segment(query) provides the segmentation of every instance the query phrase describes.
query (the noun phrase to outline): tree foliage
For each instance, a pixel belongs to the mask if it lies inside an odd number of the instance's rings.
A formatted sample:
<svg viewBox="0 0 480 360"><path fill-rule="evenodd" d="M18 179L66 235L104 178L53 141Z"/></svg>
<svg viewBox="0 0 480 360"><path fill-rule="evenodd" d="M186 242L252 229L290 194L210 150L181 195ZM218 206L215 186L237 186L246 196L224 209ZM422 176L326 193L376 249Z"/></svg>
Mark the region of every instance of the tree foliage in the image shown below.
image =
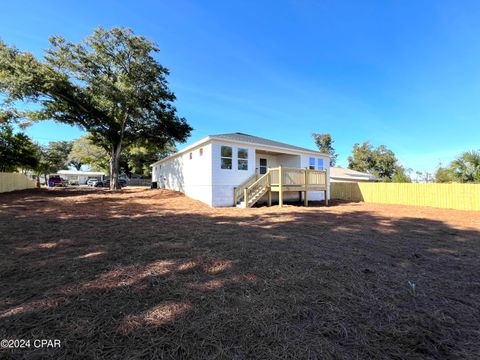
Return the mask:
<svg viewBox="0 0 480 360"><path fill-rule="evenodd" d="M127 168L125 172L128 174L138 174L146 177L151 176L151 169L150 165L155 162L165 157L174 152L175 148L173 147L166 147L160 150L156 147L148 144L142 145L135 145L131 146L126 150L124 155L126 159Z"/></svg>
<svg viewBox="0 0 480 360"><path fill-rule="evenodd" d="M13 172L19 169L34 169L38 164L37 150L35 145L27 135L21 132L15 133L11 125L2 122L0 125L0 172Z"/></svg>
<svg viewBox="0 0 480 360"><path fill-rule="evenodd" d="M68 168L70 164L68 157L71 151L72 147L72 142L68 141L54 141L49 143L45 150L45 160L49 165L49 172L52 173Z"/></svg>
<svg viewBox="0 0 480 360"><path fill-rule="evenodd" d="M84 165L88 166L89 169L95 171L107 171L109 166L109 156L107 151L101 147L95 145L90 135L86 135L74 140L71 152L69 154L68 159L71 164L79 170Z"/></svg>
<svg viewBox="0 0 480 360"><path fill-rule="evenodd" d="M68 159L69 154L72 148L72 142L66 141L53 141L55 142L50 142L46 145L35 144L35 156L37 161L36 166L32 168L32 169L37 176L43 175L45 178L45 183L47 175L55 173L61 170L68 169L70 163Z"/></svg>
<svg viewBox="0 0 480 360"><path fill-rule="evenodd" d="M0 90L6 97L4 104L17 113L17 118L36 120L51 119L72 125L79 126L90 133L93 140L109 154L111 181L111 188L119 188L118 177L120 157L124 148L136 143L146 142L160 148L171 145L176 141L184 141L191 130L185 119L177 116L177 111L173 104L176 95L169 90L166 78L170 72L152 56L159 50L155 44L144 37L135 35L130 29L114 28L108 31L98 27L91 36L76 44L58 36L50 38L51 48L47 50L43 61L38 60L31 53L23 53L16 49L0 42ZM38 109L21 111L12 105L27 101L36 102Z"/></svg>
<svg viewBox="0 0 480 360"><path fill-rule="evenodd" d="M313 133L312 136L320 152L331 155L330 162L330 166L335 166L336 162L337 156L333 147L334 142L331 136L331 134L325 133L326 134L317 133Z"/></svg>
<svg viewBox="0 0 480 360"><path fill-rule="evenodd" d="M461 154L446 167L439 166L436 172L435 176L436 182L451 182L474 183L480 183L480 150L477 151L469 151Z"/></svg>
<svg viewBox="0 0 480 360"><path fill-rule="evenodd" d="M156 161L167 156L176 150L171 146L166 146L160 149L156 146L146 143L132 144L124 150L119 160L119 168L121 172L129 175L134 174L138 174L146 177L151 176L151 170L150 165ZM96 145L90 134L79 138L74 141L72 149L68 157L69 162L74 166L79 165L78 170L82 166L86 166L89 170L109 172L109 160L108 153L102 148Z"/></svg>
<svg viewBox="0 0 480 360"><path fill-rule="evenodd" d="M456 159L451 163L451 169L453 172L455 177L461 182L480 182L480 151L472 151L468 152L465 152Z"/></svg>
<svg viewBox="0 0 480 360"><path fill-rule="evenodd" d="M440 165L437 169L435 173L435 182L440 183L448 183L453 182L456 180L453 171L448 167L443 167Z"/></svg>
<svg viewBox="0 0 480 360"><path fill-rule="evenodd" d="M348 168L371 174L386 181L405 182L409 182L411 181L404 168L399 164L398 160L392 150L388 149L385 145L381 145L375 148L367 141L361 145L357 143L353 146L352 155L348 157Z"/></svg>

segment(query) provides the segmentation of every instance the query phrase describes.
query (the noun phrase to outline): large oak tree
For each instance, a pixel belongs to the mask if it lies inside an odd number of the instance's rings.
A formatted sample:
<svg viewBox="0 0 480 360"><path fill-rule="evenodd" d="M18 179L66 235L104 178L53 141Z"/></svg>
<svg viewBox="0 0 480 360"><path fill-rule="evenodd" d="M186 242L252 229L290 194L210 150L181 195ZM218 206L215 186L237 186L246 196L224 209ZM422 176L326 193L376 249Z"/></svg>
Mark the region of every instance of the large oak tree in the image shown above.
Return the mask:
<svg viewBox="0 0 480 360"><path fill-rule="evenodd" d="M185 141L191 130L185 119L178 116L174 105L175 95L169 88L166 78L170 72L152 56L159 51L155 44L142 36L135 35L130 29L114 28L108 31L102 28L97 28L92 35L76 44L58 36L50 37L51 48L47 50L43 60L36 59L31 53L23 52L0 41L0 91L5 97L3 104L3 112L15 113L17 119L34 120L52 119L60 122L79 126L90 133L93 140L108 152L110 161L111 188L118 189L119 159L123 149L131 144L145 143L162 148L170 146L177 141ZM26 107L22 105L29 102L37 103L36 107Z"/></svg>

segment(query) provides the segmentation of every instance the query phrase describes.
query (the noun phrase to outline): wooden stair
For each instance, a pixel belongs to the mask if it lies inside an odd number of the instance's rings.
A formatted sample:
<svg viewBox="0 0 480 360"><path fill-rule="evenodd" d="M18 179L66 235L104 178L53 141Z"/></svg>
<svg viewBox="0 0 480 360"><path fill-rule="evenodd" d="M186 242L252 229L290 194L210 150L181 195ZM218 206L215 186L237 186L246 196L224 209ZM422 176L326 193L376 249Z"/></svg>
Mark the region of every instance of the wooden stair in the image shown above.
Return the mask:
<svg viewBox="0 0 480 360"><path fill-rule="evenodd" d="M241 197L241 199L236 205L237 207L241 207L243 208L248 207L252 207L254 205L266 194L269 189L269 185L267 185L256 188L250 194L248 198L248 202L247 206L245 204L244 197Z"/></svg>
<svg viewBox="0 0 480 360"><path fill-rule="evenodd" d="M269 180L270 176L268 170L267 173L260 177L256 179L256 180L245 187L243 193L239 195L236 202L236 206L241 207L252 207L266 192L270 190L270 184Z"/></svg>

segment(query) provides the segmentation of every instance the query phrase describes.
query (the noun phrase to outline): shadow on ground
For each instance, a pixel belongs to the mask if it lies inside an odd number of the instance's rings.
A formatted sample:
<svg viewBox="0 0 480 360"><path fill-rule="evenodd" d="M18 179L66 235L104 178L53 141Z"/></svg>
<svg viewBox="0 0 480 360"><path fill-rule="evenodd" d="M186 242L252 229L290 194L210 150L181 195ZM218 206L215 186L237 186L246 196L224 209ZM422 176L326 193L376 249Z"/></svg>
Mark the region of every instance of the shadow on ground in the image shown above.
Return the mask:
<svg viewBox="0 0 480 360"><path fill-rule="evenodd" d="M211 210L176 193L165 191L145 191L134 193L55 191L29 191L0 197L1 278L0 283L0 338L51 338L63 341L60 349L2 351L15 357L90 358L388 358L479 358L480 289L479 274L480 233L477 229L458 228L434 219L382 216L351 207L306 209L292 207L280 213L279 208Z"/></svg>

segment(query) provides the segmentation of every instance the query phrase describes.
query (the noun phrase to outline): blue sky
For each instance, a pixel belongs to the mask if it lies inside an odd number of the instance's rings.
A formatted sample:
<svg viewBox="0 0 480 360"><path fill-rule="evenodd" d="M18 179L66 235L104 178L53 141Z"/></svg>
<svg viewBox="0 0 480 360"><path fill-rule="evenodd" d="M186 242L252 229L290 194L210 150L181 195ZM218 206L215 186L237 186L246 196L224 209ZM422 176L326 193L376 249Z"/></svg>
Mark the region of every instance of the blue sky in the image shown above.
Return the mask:
<svg viewBox="0 0 480 360"><path fill-rule="evenodd" d="M434 171L439 162L447 163L460 152L480 147L480 3L472 1L309 1L179 1L14 1L3 3L0 15L0 37L8 43L38 55L48 46L48 37L55 33L75 42L90 34L95 27L125 26L157 42L161 50L159 61L171 70L170 85L178 97L177 108L195 129L188 144L210 134L239 131L307 147L314 147L310 134L314 132L330 132L334 138L340 165L345 166L354 143L369 140L375 145L385 144L395 152L402 164L415 170ZM44 122L29 128L27 133L39 142L76 138L82 134L81 130L50 122Z"/></svg>

